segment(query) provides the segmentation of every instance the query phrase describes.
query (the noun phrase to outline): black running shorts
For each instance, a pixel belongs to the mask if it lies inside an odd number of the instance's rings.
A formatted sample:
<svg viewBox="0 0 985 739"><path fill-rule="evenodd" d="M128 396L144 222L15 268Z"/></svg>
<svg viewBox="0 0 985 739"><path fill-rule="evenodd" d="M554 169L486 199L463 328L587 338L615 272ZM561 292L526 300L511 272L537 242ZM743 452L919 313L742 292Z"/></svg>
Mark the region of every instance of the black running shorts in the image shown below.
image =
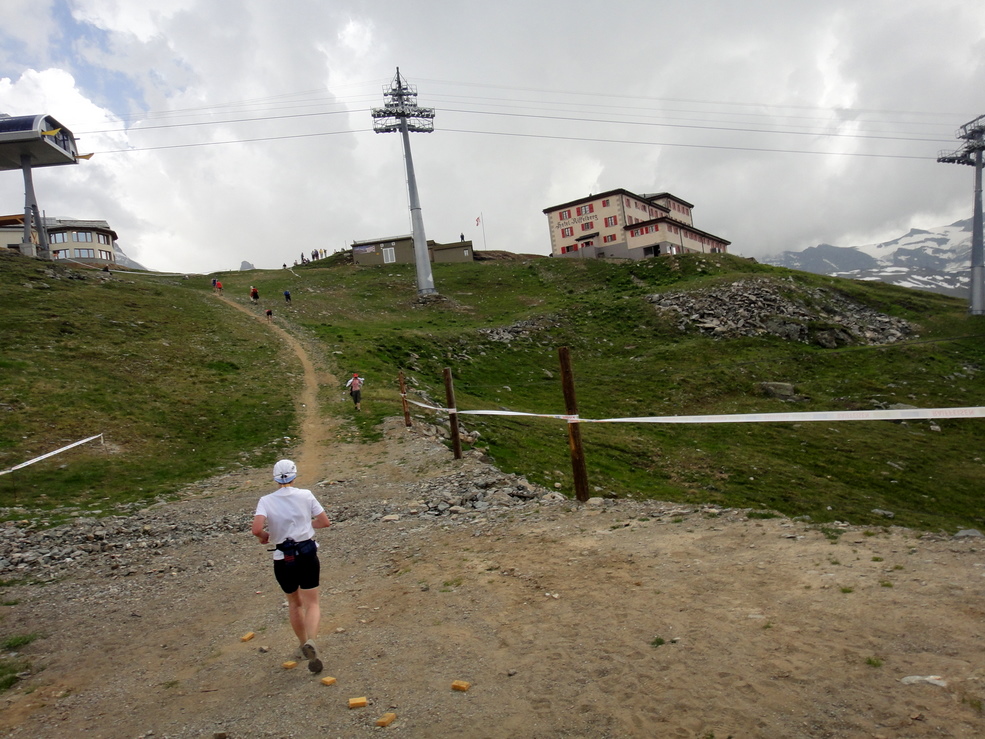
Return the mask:
<svg viewBox="0 0 985 739"><path fill-rule="evenodd" d="M284 560L274 560L274 572L276 580L285 593L293 593L299 588L307 590L319 587L320 578L320 565L316 551L307 555L299 555L295 557L294 562L289 563Z"/></svg>

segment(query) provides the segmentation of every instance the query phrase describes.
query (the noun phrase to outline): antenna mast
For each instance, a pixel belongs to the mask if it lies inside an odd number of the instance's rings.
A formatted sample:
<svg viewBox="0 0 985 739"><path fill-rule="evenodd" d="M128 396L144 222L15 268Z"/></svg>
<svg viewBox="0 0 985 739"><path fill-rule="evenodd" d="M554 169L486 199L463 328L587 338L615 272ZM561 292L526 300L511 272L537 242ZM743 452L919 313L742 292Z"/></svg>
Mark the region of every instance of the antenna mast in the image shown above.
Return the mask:
<svg viewBox="0 0 985 739"><path fill-rule="evenodd" d="M400 132L402 137L405 159L412 225L417 277L418 296L436 293L431 267L411 152L409 136L409 131L430 133L434 131L433 120L435 113L434 108L422 108L417 105L417 87L409 85L401 78L398 66L395 77L388 88L384 87L385 106L372 109L375 133Z"/></svg>
<svg viewBox="0 0 985 739"><path fill-rule="evenodd" d="M985 150L985 114L965 124L959 129L956 136L966 142L960 150L952 152L941 152L937 160L941 163L952 163L969 165L975 167L975 181L971 260L971 294L969 311L970 315L985 315L985 248L983 244L982 175L983 163L983 150Z"/></svg>

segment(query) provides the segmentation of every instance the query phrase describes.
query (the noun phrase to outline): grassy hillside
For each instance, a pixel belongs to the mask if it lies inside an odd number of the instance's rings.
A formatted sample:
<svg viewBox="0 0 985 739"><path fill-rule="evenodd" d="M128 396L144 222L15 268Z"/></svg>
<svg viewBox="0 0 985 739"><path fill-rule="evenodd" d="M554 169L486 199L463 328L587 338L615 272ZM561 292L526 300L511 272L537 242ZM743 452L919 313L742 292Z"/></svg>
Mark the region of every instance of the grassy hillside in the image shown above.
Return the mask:
<svg viewBox="0 0 985 739"><path fill-rule="evenodd" d="M594 418L684 414L860 409L901 402L923 407L982 405L985 392L975 373L985 365L979 319L968 318L963 301L874 283L855 283L759 265L739 258L694 256L623 264L552 259L434 266L435 281L444 301L418 302L412 265L357 268L326 260L290 270L222 274L227 295L247 305L250 285L259 287L262 305L313 347L317 358L341 377L356 370L368 376L362 415L346 404L325 404L369 437L380 417L400 413L397 372L403 369L412 387L443 400L442 368L453 369L458 408L563 413L557 348L571 347L581 416ZM241 450L268 450L293 424L282 362L261 327L212 300L209 280L168 280L151 282L48 281L52 289L18 288L16 306L25 325L0 331L4 349L3 401L19 417L0 434L0 465L5 467L58 445L61 439L104 430L84 421L98 414L106 426L126 430L112 441L163 462L161 475L141 486L147 491L166 489L169 468L178 481L215 464L233 464ZM929 529L981 526L979 499L985 468L978 455L985 433L982 420L956 420L937 424L875 422L717 425L587 424L581 427L591 485L597 494L757 507L824 521L886 524L872 509L893 510L896 523ZM794 277L794 283L832 289L919 325L919 339L888 347L854 347L832 350L770 338L719 340L681 332L643 297L662 290L706 287L748 275ZM461 417L500 466L571 494L566 425L547 418ZM22 502L28 492L99 498L112 477L91 478L91 468L116 469L118 457L91 452L62 471L56 463L17 478ZM762 381L793 382L806 400L795 405L761 396L755 388ZM132 401L107 392L98 380L107 376L140 392ZM512 326L525 321L510 343L495 341L480 330ZM76 379L74 357L98 363L90 378ZM0 477L0 504L9 505L12 484ZM21 342L35 345L26 356L5 350ZM323 400L337 399L341 388L324 388ZM292 291L291 307L281 297L284 288ZM3 281L13 289L28 278Z"/></svg>
<svg viewBox="0 0 985 739"><path fill-rule="evenodd" d="M0 270L6 298L0 330L0 469L4 469L83 438L103 432L105 443L93 442L0 478L0 506L39 506L43 508L97 510L120 502L143 501L174 490L179 484L206 476L243 458L270 460L294 423L293 389L298 386L299 369L281 357L277 343L248 317L218 303L210 294L186 289L179 280L142 277L104 279L103 273L71 270L0 253ZM4 517L22 517L15 509Z"/></svg>

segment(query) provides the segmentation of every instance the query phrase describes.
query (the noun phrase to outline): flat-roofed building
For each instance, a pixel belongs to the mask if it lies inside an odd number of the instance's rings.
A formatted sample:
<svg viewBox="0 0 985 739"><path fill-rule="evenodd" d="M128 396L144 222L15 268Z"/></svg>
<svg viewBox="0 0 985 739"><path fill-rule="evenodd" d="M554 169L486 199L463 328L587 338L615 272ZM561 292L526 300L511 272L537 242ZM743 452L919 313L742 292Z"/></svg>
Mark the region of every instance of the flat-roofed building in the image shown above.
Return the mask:
<svg viewBox="0 0 985 739"><path fill-rule="evenodd" d="M556 257L594 258L599 257L641 259L655 256L690 253L725 253L731 242L693 226L692 213L694 205L668 192L640 195L620 188L547 208L543 211L549 220L552 255Z"/></svg>
<svg viewBox="0 0 985 739"><path fill-rule="evenodd" d="M353 242L352 246L353 262L358 265L378 265L395 263L406 264L415 264L415 257L413 236L409 234L398 236ZM473 261L473 243L466 240L443 244L428 239L427 244L430 261L434 263L461 263Z"/></svg>
<svg viewBox="0 0 985 739"><path fill-rule="evenodd" d="M44 221L49 247L48 255L52 260L67 263L73 263L96 267L115 266L117 234L110 227L107 221L45 217ZM24 214L0 216L0 244L10 249L20 249L23 238ZM32 243L39 244L39 239L36 230L32 229L31 234ZM44 253L39 251L38 256L44 258Z"/></svg>

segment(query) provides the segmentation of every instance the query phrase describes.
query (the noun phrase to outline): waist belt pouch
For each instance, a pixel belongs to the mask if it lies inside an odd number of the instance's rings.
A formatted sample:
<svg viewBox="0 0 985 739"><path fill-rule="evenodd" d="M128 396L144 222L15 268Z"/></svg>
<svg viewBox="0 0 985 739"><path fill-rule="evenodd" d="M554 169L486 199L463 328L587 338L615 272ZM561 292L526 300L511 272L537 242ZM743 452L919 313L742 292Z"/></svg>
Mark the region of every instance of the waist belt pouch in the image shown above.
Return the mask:
<svg viewBox="0 0 985 739"><path fill-rule="evenodd" d="M302 542L297 542L290 538L286 538L282 543L276 545L276 548L284 553L284 561L288 562L292 562L296 556L303 555L309 555L315 553L317 548L314 540L310 539Z"/></svg>
<svg viewBox="0 0 985 739"><path fill-rule="evenodd" d="M316 553L317 549L316 543L312 538L303 542L298 543L296 549L296 554L301 556L306 555L311 555Z"/></svg>

